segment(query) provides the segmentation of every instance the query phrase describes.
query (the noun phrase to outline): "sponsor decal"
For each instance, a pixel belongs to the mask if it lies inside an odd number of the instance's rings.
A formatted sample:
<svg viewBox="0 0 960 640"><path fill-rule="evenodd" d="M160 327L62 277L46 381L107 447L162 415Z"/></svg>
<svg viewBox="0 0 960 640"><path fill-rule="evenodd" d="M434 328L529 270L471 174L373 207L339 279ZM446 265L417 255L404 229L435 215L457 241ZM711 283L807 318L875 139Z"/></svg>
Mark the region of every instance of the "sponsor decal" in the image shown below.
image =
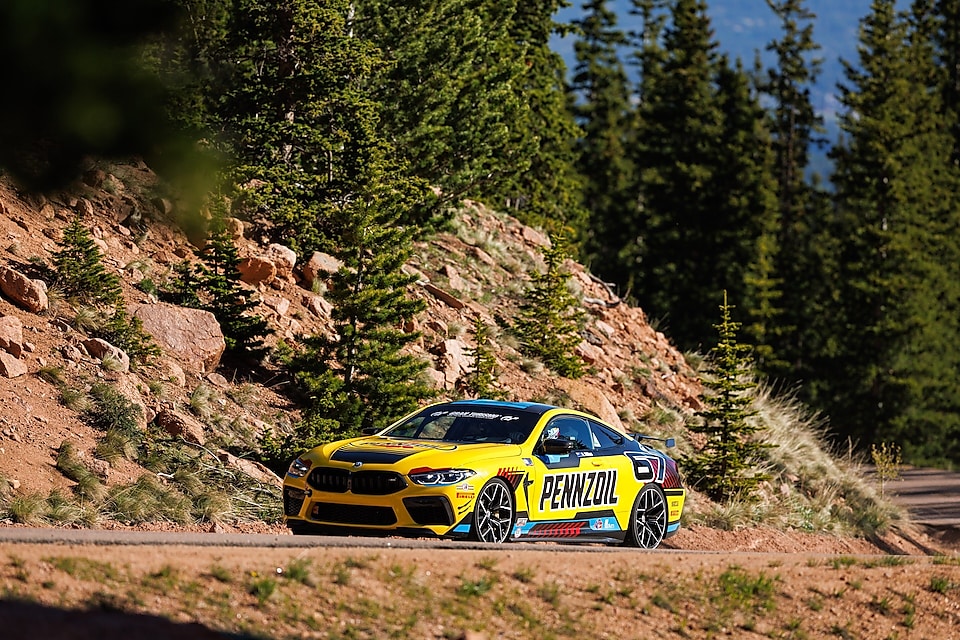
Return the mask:
<svg viewBox="0 0 960 640"><path fill-rule="evenodd" d="M607 518L599 518L591 521L591 528L598 531L613 530L618 530L619 527L615 519Z"/></svg>
<svg viewBox="0 0 960 640"><path fill-rule="evenodd" d="M438 411L431 413L431 417L438 417L448 415L454 417L475 418L491 420L498 420L508 422L519 420L519 416L506 415L494 413L475 411Z"/></svg>
<svg viewBox="0 0 960 640"><path fill-rule="evenodd" d="M371 443L374 447L406 449L430 449L451 451L458 448L454 445L432 444L420 442L405 442L395 441L379 442ZM347 446L361 447L367 443L353 443Z"/></svg>
<svg viewBox="0 0 960 640"><path fill-rule="evenodd" d="M454 488L458 491L474 491L475 487L471 483L467 482L464 482Z"/></svg>
<svg viewBox="0 0 960 640"><path fill-rule="evenodd" d="M456 499L461 500L472 500L475 496L475 492L458 492L456 495Z"/></svg>
<svg viewBox="0 0 960 640"><path fill-rule="evenodd" d="M614 469L548 475L544 476L539 506L541 511L552 510L561 510L579 508L615 506L618 502L618 496L616 492L617 473Z"/></svg>
<svg viewBox="0 0 960 640"><path fill-rule="evenodd" d="M577 457L593 457L593 453L589 451L579 451L575 452Z"/></svg>

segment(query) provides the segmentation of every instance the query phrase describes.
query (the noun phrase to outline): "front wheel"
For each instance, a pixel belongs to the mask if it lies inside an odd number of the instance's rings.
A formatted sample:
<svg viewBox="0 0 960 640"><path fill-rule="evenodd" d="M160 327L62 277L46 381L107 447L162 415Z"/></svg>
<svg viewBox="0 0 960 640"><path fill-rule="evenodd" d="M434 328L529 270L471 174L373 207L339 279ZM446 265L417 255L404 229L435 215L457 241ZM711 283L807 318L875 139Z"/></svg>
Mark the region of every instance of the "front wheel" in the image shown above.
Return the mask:
<svg viewBox="0 0 960 640"><path fill-rule="evenodd" d="M484 485L477 497L473 517L473 522L471 532L471 539L483 542L502 543L507 541L510 535L514 517L514 511L512 491L510 485L500 478L494 478Z"/></svg>
<svg viewBox="0 0 960 640"><path fill-rule="evenodd" d="M664 492L658 485L648 484L638 493L633 507L625 544L646 549L655 549L662 541L666 532L667 522L667 506Z"/></svg>

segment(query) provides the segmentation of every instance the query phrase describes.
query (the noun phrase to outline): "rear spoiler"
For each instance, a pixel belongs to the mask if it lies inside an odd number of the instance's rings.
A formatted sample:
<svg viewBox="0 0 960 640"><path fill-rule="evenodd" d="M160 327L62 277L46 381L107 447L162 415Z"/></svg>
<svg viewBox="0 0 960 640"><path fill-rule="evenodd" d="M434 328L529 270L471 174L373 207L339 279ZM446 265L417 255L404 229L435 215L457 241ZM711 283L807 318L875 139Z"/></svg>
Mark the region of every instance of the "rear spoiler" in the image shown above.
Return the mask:
<svg viewBox="0 0 960 640"><path fill-rule="evenodd" d="M642 434L638 433L631 433L630 435L637 440L651 440L655 441L660 442L667 448L672 448L676 446L675 438L660 438L652 436Z"/></svg>

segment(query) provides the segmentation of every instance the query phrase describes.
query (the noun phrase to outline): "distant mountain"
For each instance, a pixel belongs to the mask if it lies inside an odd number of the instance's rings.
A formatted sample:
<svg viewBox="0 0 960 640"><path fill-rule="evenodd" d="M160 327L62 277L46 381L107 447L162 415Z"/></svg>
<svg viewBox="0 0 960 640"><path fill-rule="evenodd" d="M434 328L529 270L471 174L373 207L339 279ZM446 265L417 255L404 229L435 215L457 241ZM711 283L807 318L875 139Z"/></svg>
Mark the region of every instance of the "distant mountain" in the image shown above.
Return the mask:
<svg viewBox="0 0 960 640"><path fill-rule="evenodd" d="M817 56L823 59L821 75L813 91L814 106L823 116L828 128L827 137L831 144L837 139L836 114L839 107L836 85L844 80L841 59L856 64L859 23L870 12L871 0L809 0L805 5L815 16L813 38L821 47ZM775 59L765 50L767 44L782 36L779 20L764 0L707 0L708 12L720 51L728 53L733 59L739 57L747 68L751 67L758 51L765 65L772 65ZM639 21L629 14L633 4L628 0L614 0L609 6L618 14L619 27L625 31L639 27ZM572 38L555 39L554 48L563 56L569 69L575 64ZM565 21L574 19L582 13L583 2L575 2L574 6L561 10L558 20ZM817 158L815 169L823 174L827 169L824 158ZM900 0L899 4L904 10L909 3Z"/></svg>

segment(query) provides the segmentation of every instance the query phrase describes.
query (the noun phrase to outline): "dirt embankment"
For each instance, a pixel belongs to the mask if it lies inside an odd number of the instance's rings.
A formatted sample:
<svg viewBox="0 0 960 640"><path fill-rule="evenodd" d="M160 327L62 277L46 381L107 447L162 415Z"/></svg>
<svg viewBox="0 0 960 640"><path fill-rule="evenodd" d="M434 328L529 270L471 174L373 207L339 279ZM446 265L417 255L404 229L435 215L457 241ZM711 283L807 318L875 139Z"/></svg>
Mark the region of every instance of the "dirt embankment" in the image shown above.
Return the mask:
<svg viewBox="0 0 960 640"><path fill-rule="evenodd" d="M479 549L451 542L425 549L412 548L403 541L380 541L387 546L350 546L270 548L78 544L52 545L0 543L0 624L7 639L48 638L191 638L229 637L286 638L582 638L714 637L719 634L737 637L951 638L960 624L960 563L956 556L886 555L924 552L906 537L890 537L887 550L862 540L758 529L729 532L694 526L683 530L660 552L589 547L519 544Z"/></svg>

